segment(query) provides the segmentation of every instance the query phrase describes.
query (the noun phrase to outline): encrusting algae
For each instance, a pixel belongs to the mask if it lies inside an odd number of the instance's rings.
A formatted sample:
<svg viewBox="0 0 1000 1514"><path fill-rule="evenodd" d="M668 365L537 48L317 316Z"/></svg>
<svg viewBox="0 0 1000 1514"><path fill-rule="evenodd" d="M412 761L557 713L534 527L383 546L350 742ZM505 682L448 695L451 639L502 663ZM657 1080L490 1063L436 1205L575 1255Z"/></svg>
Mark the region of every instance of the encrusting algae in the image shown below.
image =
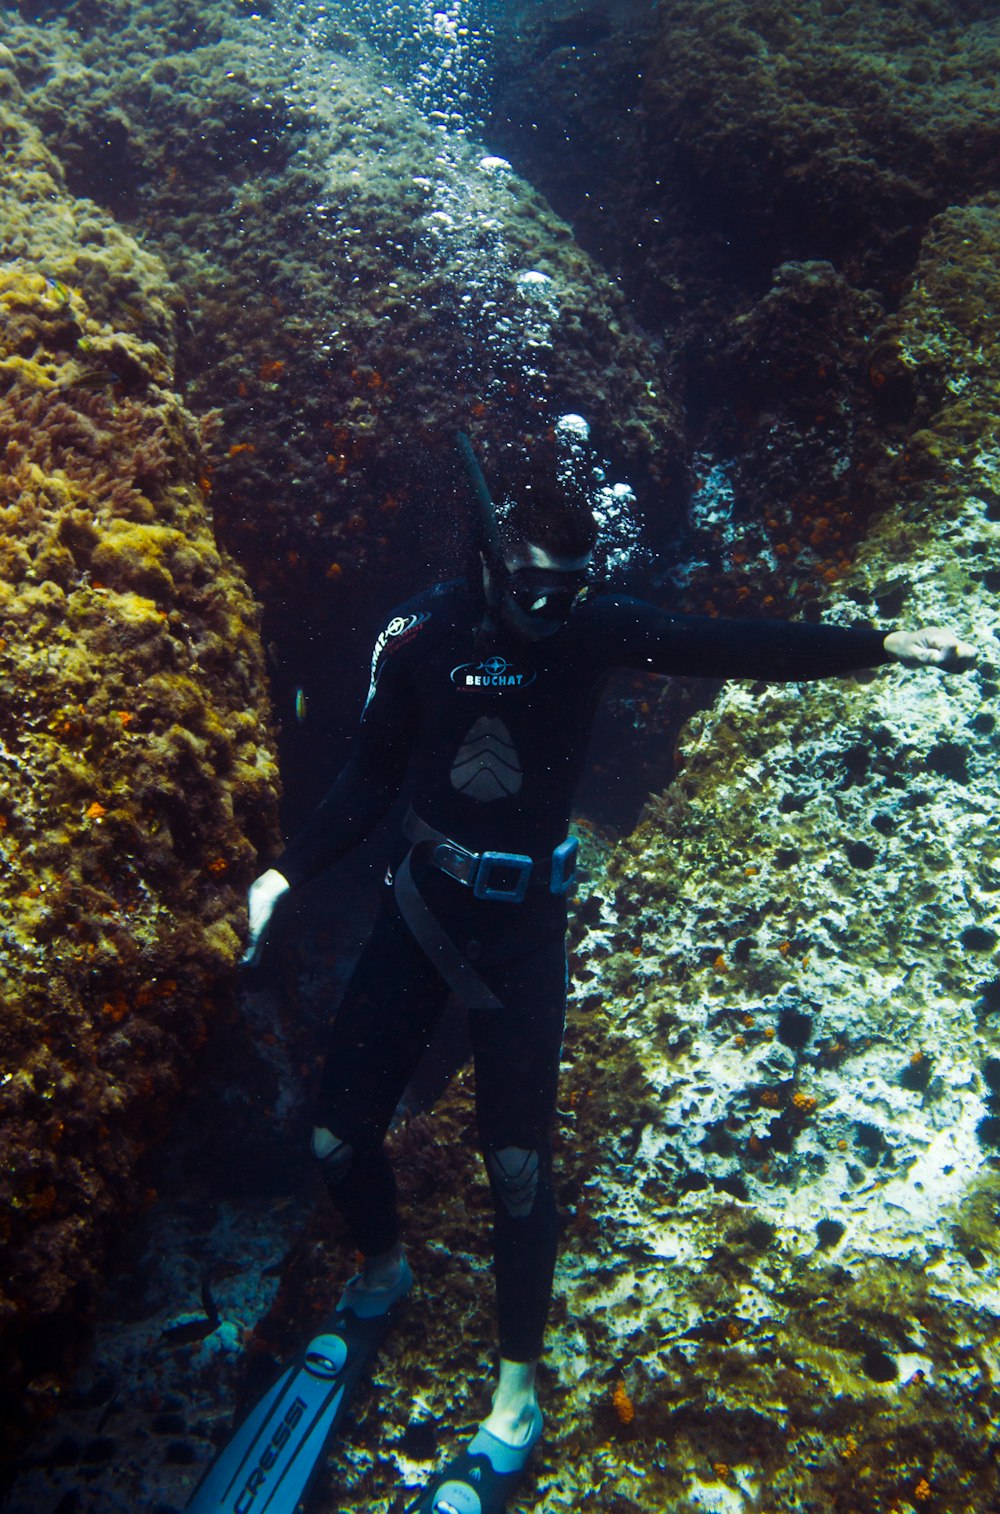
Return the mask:
<svg viewBox="0 0 1000 1514"><path fill-rule="evenodd" d="M45 1344L56 1321L69 1337L96 1289L113 1223L137 1202L135 1162L161 1126L185 1065L203 1038L239 951L238 925L256 854L274 835L277 777L268 723L256 608L234 566L218 551L198 477L204 435L172 389L172 351L163 267L88 205L65 194L59 170L30 130L6 112L0 227L9 260L0 267L0 938L0 1362L10 1394L27 1381L29 1405L59 1391ZM73 278L81 244L90 243L83 278ZM17 1417L9 1400L3 1418L12 1431ZM144 334L129 331L143 311Z"/></svg>

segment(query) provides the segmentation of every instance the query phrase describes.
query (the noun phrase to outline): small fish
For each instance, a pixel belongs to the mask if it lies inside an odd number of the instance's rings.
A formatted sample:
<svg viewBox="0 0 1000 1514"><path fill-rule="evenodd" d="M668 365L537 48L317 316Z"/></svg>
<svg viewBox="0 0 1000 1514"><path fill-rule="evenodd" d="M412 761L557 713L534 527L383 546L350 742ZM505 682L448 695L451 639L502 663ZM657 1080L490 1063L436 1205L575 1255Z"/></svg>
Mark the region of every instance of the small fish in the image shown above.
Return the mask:
<svg viewBox="0 0 1000 1514"><path fill-rule="evenodd" d="M51 276L45 275L46 282L52 292L59 301L64 304L69 304L71 300L71 292L67 286L59 280Z"/></svg>
<svg viewBox="0 0 1000 1514"><path fill-rule="evenodd" d="M304 725L307 715L307 700L305 690L300 686L296 688L294 696L294 708L297 721L300 725Z"/></svg>
<svg viewBox="0 0 1000 1514"><path fill-rule="evenodd" d="M214 1329L220 1324L220 1316L217 1304L211 1290L210 1281L210 1273L206 1272L201 1279L200 1292L202 1304L206 1314Z"/></svg>
<svg viewBox="0 0 1000 1514"><path fill-rule="evenodd" d="M161 1338L175 1346L191 1345L201 1341L217 1327L209 1317L200 1316L167 1326L161 1330Z"/></svg>
<svg viewBox="0 0 1000 1514"><path fill-rule="evenodd" d="M205 1311L204 1316L185 1319L173 1325L167 1326L161 1331L161 1338L176 1346L194 1344L203 1339L217 1328L220 1322L220 1314L211 1290L208 1272L201 1279L200 1291L202 1304Z"/></svg>
<svg viewBox="0 0 1000 1514"><path fill-rule="evenodd" d="M69 380L60 387L67 388L80 388L96 390L112 387L120 382L119 376L109 369L93 369L85 372L78 378L74 380Z"/></svg>

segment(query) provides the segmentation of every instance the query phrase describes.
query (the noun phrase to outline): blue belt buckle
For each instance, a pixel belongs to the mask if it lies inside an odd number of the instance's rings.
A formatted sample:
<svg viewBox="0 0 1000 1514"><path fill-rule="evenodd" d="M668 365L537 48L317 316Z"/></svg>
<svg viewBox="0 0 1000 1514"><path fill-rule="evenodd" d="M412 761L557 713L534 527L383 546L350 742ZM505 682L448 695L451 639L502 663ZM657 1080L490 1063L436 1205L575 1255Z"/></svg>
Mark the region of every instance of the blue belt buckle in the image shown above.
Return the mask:
<svg viewBox="0 0 1000 1514"><path fill-rule="evenodd" d="M578 837L571 836L553 850L550 880L550 892L559 895L568 893L575 883L577 872L577 858L579 847Z"/></svg>
<svg viewBox="0 0 1000 1514"><path fill-rule="evenodd" d="M525 897L533 865L532 857L520 854L486 851L481 854L473 885L473 894L479 899L502 902L521 903ZM493 887L489 881L493 868L517 869L518 877L514 883L507 887Z"/></svg>

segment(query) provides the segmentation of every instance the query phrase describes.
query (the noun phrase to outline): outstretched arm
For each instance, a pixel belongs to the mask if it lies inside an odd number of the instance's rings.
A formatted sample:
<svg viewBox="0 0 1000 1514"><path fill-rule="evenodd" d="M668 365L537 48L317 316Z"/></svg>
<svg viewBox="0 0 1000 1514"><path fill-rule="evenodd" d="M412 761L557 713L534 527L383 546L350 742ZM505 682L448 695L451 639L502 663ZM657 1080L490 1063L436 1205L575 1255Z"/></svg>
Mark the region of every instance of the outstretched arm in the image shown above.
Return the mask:
<svg viewBox="0 0 1000 1514"><path fill-rule="evenodd" d="M926 627L913 631L893 631L886 636L883 644L886 652L892 659L910 667L937 666L946 671L960 671L972 665L976 659L975 647L962 641L949 629L941 627Z"/></svg>
<svg viewBox="0 0 1000 1514"><path fill-rule="evenodd" d="M800 681L859 672L897 660L913 666L932 665L951 672L969 666L975 650L943 627L886 633L871 626L844 627L833 623L723 618L677 615L626 595L603 595L582 608L580 623L590 628L595 657L611 665L627 666L657 673L727 679L737 678L767 681Z"/></svg>

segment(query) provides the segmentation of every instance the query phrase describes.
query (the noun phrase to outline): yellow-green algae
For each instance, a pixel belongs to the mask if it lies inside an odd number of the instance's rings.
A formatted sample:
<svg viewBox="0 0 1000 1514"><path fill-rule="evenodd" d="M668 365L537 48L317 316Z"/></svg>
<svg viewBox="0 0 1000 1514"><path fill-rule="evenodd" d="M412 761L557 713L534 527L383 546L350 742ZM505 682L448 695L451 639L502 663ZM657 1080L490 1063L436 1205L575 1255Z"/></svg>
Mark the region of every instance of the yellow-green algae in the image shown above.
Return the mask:
<svg viewBox="0 0 1000 1514"><path fill-rule="evenodd" d="M203 434L174 391L167 280L162 265L91 206L66 194L58 166L10 106L3 106L0 222L7 259L0 267L0 847L0 1359L11 1391L28 1376L29 1403L58 1392L61 1358L43 1346L55 1323L79 1325L97 1286L114 1226L136 1201L136 1161L164 1122L186 1064L203 1039L237 958L243 895L260 849L273 845L277 776L268 723L256 607L235 568L217 549L200 474Z"/></svg>

